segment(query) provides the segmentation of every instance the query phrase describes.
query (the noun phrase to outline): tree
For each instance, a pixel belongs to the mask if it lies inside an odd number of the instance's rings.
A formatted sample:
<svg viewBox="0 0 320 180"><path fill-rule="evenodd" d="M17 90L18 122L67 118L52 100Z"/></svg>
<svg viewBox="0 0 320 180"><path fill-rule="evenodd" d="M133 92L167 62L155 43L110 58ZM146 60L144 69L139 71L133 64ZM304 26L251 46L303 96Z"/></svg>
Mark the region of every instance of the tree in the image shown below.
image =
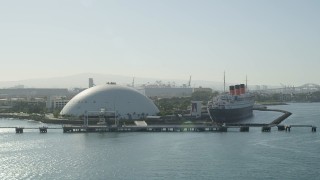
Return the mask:
<svg viewBox="0 0 320 180"><path fill-rule="evenodd" d="M213 92L205 91L195 91L197 92L193 92L191 98L194 101L201 101L206 102L210 100L214 97L218 95L220 93L216 91L212 93Z"/></svg>

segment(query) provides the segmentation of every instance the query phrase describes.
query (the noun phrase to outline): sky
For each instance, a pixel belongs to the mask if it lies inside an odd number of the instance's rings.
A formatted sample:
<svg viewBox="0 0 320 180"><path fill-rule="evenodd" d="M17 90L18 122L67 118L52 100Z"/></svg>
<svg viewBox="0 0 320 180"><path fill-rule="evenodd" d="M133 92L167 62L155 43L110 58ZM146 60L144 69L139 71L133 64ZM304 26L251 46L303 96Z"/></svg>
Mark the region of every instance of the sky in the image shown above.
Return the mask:
<svg viewBox="0 0 320 180"><path fill-rule="evenodd" d="M320 83L320 1L316 0L133 0L56 0L52 1L36 0L0 0L0 81L11 81L36 78L58 77L82 73L97 73L141 77L149 77L163 79L188 79L191 74L193 79L209 81L223 81L223 72L226 71L226 82L244 82L247 75L249 84L258 84L277 85L281 84L298 86L307 83Z"/></svg>

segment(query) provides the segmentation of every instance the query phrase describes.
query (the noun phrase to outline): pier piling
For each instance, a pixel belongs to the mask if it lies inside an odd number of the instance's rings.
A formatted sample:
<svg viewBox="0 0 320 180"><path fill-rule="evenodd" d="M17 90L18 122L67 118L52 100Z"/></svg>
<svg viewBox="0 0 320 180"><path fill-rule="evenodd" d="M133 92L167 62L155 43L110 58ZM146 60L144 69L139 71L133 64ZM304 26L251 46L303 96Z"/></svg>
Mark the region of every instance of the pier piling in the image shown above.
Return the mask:
<svg viewBox="0 0 320 180"><path fill-rule="evenodd" d="M271 127L267 126L263 126L261 130L263 131L261 132L270 132L271 131Z"/></svg>
<svg viewBox="0 0 320 180"><path fill-rule="evenodd" d="M282 131L285 130L285 126L283 125L277 125L278 129L278 131Z"/></svg>
<svg viewBox="0 0 320 180"><path fill-rule="evenodd" d="M16 127L15 129L17 134L18 132L19 134L23 133L23 129L25 128L22 127Z"/></svg>
<svg viewBox="0 0 320 180"><path fill-rule="evenodd" d="M227 132L227 129L229 128L222 126L220 127L219 128L218 126L217 131L222 132Z"/></svg>
<svg viewBox="0 0 320 180"><path fill-rule="evenodd" d="M41 133L47 133L47 130L48 128L44 126L43 127L39 127L40 134Z"/></svg>
<svg viewBox="0 0 320 180"><path fill-rule="evenodd" d="M285 130L290 132L291 128L291 126L285 126Z"/></svg>
<svg viewBox="0 0 320 180"><path fill-rule="evenodd" d="M243 126L241 127L240 128L240 132L249 132L249 126Z"/></svg>

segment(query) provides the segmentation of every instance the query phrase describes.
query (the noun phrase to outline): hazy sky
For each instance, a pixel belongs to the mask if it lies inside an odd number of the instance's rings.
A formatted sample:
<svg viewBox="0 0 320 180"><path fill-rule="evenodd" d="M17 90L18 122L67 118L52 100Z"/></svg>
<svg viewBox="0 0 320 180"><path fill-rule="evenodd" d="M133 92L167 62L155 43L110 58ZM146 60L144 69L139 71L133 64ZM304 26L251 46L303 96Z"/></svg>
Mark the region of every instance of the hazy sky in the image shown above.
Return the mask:
<svg viewBox="0 0 320 180"><path fill-rule="evenodd" d="M32 78L62 76L87 72L109 74L116 74L132 76L180 79L188 79L190 74L195 79L201 80L222 81L225 70L228 82L243 82L248 74L249 84L290 85L299 85L309 82L320 84L320 0L194 0L100 0L0 0L0 81L17 80Z"/></svg>

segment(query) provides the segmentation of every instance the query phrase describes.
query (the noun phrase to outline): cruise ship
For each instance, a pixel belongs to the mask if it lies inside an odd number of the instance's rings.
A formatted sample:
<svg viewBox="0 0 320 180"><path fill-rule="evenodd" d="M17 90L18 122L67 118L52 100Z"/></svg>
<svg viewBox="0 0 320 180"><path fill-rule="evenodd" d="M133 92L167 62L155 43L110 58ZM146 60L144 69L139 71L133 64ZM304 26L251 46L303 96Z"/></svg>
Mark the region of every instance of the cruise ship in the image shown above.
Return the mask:
<svg viewBox="0 0 320 180"><path fill-rule="evenodd" d="M215 122L220 123L227 123L238 122L252 116L253 107L254 103L254 97L251 93L247 92L246 93L246 88L244 84L239 84L241 85L230 86L229 89L229 93L225 93L220 95L216 97L211 101L208 102L208 104L207 109L211 119Z"/></svg>

